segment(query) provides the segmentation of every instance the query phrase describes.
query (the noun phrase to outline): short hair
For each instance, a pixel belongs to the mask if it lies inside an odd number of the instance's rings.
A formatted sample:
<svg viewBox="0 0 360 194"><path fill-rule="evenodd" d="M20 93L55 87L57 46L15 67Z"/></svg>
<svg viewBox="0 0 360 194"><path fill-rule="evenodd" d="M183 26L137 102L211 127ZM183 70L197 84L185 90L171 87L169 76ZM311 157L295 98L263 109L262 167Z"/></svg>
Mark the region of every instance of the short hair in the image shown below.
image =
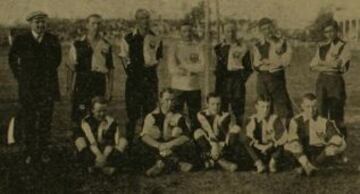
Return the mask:
<svg viewBox="0 0 360 194"><path fill-rule="evenodd" d="M324 32L325 28L326 28L330 26L332 27L337 31L339 30L339 26L337 22L333 19L330 19L326 21L323 23L321 30L322 29Z"/></svg>
<svg viewBox="0 0 360 194"><path fill-rule="evenodd" d="M267 102L271 104L272 101L270 97L265 95L259 95L256 100L255 103L256 104L258 104L260 102Z"/></svg>
<svg viewBox="0 0 360 194"><path fill-rule="evenodd" d="M94 108L94 107L96 103L101 104L105 104L107 105L109 103L107 99L105 97L101 96L97 96L93 98L92 97L91 104L91 109Z"/></svg>
<svg viewBox="0 0 360 194"><path fill-rule="evenodd" d="M207 101L208 103L210 99L211 98L220 98L221 100L221 97L218 93L212 92L208 94L206 99Z"/></svg>
<svg viewBox="0 0 360 194"><path fill-rule="evenodd" d="M317 99L315 94L311 93L307 93L303 95L302 100L303 101L306 99L312 101Z"/></svg>
<svg viewBox="0 0 360 194"><path fill-rule="evenodd" d="M87 24L89 22L91 18L95 18L102 19L102 16L98 14L93 14L89 15L86 19Z"/></svg>
<svg viewBox="0 0 360 194"><path fill-rule="evenodd" d="M159 94L159 98L161 99L165 93L174 94L174 90L170 88L165 88L161 90Z"/></svg>
<svg viewBox="0 0 360 194"><path fill-rule="evenodd" d="M260 27L264 25L271 24L272 25L273 24L273 20L267 17L263 17L265 18L261 18L258 23L259 28Z"/></svg>
<svg viewBox="0 0 360 194"><path fill-rule="evenodd" d="M135 19L137 19L137 17L141 14L147 15L145 16L148 18L150 18L150 12L148 10L144 9L137 9L135 13Z"/></svg>

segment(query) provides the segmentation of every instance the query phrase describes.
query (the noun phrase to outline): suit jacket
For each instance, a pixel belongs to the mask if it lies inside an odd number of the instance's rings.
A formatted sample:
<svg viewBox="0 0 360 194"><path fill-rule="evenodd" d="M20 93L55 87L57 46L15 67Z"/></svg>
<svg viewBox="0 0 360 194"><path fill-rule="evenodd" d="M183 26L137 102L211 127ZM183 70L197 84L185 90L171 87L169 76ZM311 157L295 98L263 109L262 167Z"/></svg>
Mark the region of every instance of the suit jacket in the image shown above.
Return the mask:
<svg viewBox="0 0 360 194"><path fill-rule="evenodd" d="M45 33L41 42L39 43L34 37L31 32L29 32L18 36L14 41L9 54L9 65L14 75L18 82L19 92L19 98L20 102L32 102L35 100L49 99L58 100L60 95L57 69L61 62L61 46L57 37L49 33Z"/></svg>

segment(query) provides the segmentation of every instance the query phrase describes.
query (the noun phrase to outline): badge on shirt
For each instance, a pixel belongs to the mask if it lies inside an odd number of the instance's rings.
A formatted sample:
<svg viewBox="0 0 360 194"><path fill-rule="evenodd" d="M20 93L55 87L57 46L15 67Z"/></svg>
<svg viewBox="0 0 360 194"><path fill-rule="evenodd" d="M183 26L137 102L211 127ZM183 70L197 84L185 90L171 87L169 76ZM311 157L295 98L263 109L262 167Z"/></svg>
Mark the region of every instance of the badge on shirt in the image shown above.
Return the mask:
<svg viewBox="0 0 360 194"><path fill-rule="evenodd" d="M200 58L199 53L197 53L193 52L192 54L191 52L189 58L191 63L194 64L198 63L200 60Z"/></svg>

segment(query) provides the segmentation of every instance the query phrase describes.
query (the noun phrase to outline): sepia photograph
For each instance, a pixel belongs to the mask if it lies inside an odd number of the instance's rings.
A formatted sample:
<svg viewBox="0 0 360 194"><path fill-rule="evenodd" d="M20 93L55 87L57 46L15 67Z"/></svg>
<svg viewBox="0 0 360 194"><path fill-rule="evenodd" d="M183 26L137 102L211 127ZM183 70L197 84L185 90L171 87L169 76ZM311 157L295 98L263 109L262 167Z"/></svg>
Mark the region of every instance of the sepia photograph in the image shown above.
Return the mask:
<svg viewBox="0 0 360 194"><path fill-rule="evenodd" d="M360 189L360 87L356 84L360 79L360 1L355 0L54 0L0 0L0 194L165 194L169 193L190 194L357 194Z"/></svg>

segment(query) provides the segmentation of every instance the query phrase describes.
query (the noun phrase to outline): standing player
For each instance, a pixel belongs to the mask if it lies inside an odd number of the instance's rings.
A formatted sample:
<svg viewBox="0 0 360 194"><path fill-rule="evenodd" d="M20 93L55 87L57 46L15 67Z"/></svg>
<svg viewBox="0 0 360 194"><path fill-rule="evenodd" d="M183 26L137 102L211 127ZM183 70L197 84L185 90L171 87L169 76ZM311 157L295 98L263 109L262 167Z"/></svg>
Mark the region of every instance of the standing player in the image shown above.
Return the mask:
<svg viewBox="0 0 360 194"><path fill-rule="evenodd" d="M319 47L310 65L311 69L319 72L319 74L316 85L316 93L319 109L319 113L324 117L335 121L341 132L346 138L347 132L344 122L344 109L346 97L345 86L344 80L342 75L348 71L350 64L350 60L351 56L348 44L340 39L338 35L338 25L336 21L330 20L324 24L323 29L324 34L328 42Z"/></svg>
<svg viewBox="0 0 360 194"><path fill-rule="evenodd" d="M272 103L271 112L277 114L285 125L287 125L289 120L293 115L291 101L286 87L285 68L289 65L291 57L291 48L287 41L281 38L276 36L273 21L268 18L263 18L258 22L259 29L263 37L261 41L255 45L253 67L258 71L257 88L258 96L265 96L271 99Z"/></svg>
<svg viewBox="0 0 360 194"><path fill-rule="evenodd" d="M311 175L313 171L317 169L316 167L320 167L327 159L340 154L345 150L346 146L343 136L339 131L335 123L321 116L317 110L317 100L314 94L309 93L304 95L303 97L301 106L303 111L292 119L290 123L288 135L288 141L284 148L293 153L301 165L307 175Z"/></svg>
<svg viewBox="0 0 360 194"><path fill-rule="evenodd" d="M250 117L250 121L248 123L246 127L247 136L252 140L250 144L257 151L258 155L262 162L268 164L268 170L272 173L277 172L278 165L277 165L282 155L283 150L283 146L287 140L287 134L286 129L281 119L277 115L270 112L271 106L271 99L261 96L257 100L255 105L256 113Z"/></svg>
<svg viewBox="0 0 360 194"><path fill-rule="evenodd" d="M148 11L143 9L136 10L135 19L137 24L135 30L124 37L121 44L121 51L119 55L124 66L127 76L125 90L126 112L129 120L127 124L127 135L130 144L134 136L136 124L139 119L155 109L157 101L158 89L157 65L162 57L162 43L159 38L150 30L150 15Z"/></svg>
<svg viewBox="0 0 360 194"><path fill-rule="evenodd" d="M204 50L202 45L194 40L194 33L192 27L190 23L183 23L181 26L181 41L175 43L172 48L169 55L169 72L171 76L171 88L174 89L176 95L175 100L175 110L182 112L185 104L187 105L191 126L192 131L196 125L196 116L197 112L201 110L201 94L200 75L204 70Z"/></svg>
<svg viewBox="0 0 360 194"><path fill-rule="evenodd" d="M239 41L236 36L237 32L236 26L232 22L225 25L224 33L225 37L223 42L215 46L215 51L217 64L215 73L216 75L216 85L215 87L216 93L220 94L222 101L222 105L221 110L225 112L229 112L229 106L231 106L231 109L235 116L238 125L242 126L243 122L243 118L245 109L245 103L246 89L245 85L247 80L252 72L251 62L251 58L250 53L246 45L243 41Z"/></svg>
<svg viewBox="0 0 360 194"><path fill-rule="evenodd" d="M179 113L173 112L174 98L174 92L170 89L165 89L160 93L159 102L159 106L153 111L146 116L141 134L141 141L136 150L140 156L139 160L145 161L142 163L146 169L146 176L155 176L161 174L167 169L172 169L171 167L178 169L184 172L188 172L193 168L196 155L194 151L194 145L190 140L190 132L185 122L185 118Z"/></svg>
<svg viewBox="0 0 360 194"><path fill-rule="evenodd" d="M235 171L238 167L237 163L237 158L240 153L240 146L244 147L254 161L258 161L258 158L254 150L250 147L248 138L240 131L240 127L230 125L231 118L230 114L221 112L221 97L214 93L210 93L207 97L208 108L196 114L201 127L194 132L194 138L197 145L199 146L201 154L201 158L204 162L205 169L212 167L216 164L222 168L231 172ZM264 167L260 161L256 163L258 171L263 171Z"/></svg>
<svg viewBox="0 0 360 194"><path fill-rule="evenodd" d="M96 96L103 96L107 93L109 98L111 97L113 80L113 65L112 50L111 46L100 34L102 22L102 16L94 14L87 17L86 22L87 34L80 39L75 41L71 46L69 53L69 67L72 72L74 72L74 84L72 100L73 100L72 113L72 121L77 124L80 124L82 118L86 115L90 108L91 99Z"/></svg>
<svg viewBox="0 0 360 194"><path fill-rule="evenodd" d="M124 163L124 153L127 145L127 141L124 137L124 133L121 132L117 123L112 117L107 114L108 104L107 100L102 97L96 97L92 99L91 106L91 113L82 120L80 129L75 132L75 145L77 149L80 162L91 172L96 169L100 169L104 174L111 175Z"/></svg>
<svg viewBox="0 0 360 194"><path fill-rule="evenodd" d="M52 34L47 32L47 21L48 17L46 13L40 11L31 13L27 16L27 20L30 24L31 32L20 35L15 39L10 49L9 58L9 64L14 76L18 82L19 92L19 101L22 108L17 118L19 122L24 127L26 151L27 150L26 156L30 156L26 160L27 163L39 161L48 161L49 154L46 151L49 144L52 118L54 107L54 102L60 98L60 95L57 69L61 62L61 46L57 37Z"/></svg>

